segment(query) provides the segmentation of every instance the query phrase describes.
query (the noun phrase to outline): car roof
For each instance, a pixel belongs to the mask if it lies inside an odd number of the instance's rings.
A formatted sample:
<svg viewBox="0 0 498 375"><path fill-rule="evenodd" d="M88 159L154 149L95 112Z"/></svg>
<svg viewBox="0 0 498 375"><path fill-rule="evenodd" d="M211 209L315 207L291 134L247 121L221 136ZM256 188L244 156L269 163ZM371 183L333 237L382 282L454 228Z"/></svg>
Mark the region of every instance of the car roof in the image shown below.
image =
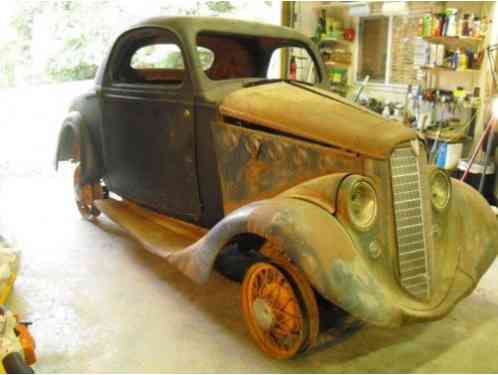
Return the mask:
<svg viewBox="0 0 498 375"><path fill-rule="evenodd" d="M146 19L134 25L131 29L146 27L158 27L173 30L180 34L193 36L202 31L207 31L234 34L240 34L267 37L294 39L309 43L309 39L303 34L291 28L264 23L217 17L178 16L168 17L170 16L163 16Z"/></svg>

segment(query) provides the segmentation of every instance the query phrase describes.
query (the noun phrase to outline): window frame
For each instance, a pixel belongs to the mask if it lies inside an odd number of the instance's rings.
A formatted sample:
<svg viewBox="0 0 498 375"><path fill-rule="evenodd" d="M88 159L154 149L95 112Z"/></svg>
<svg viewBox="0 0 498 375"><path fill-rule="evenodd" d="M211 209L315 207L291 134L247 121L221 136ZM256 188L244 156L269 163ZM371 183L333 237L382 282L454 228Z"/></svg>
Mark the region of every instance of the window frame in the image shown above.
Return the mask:
<svg viewBox="0 0 498 375"><path fill-rule="evenodd" d="M326 76L323 76L319 61L320 56L316 55L312 47L307 43L298 39L291 39L276 37L269 37L276 39L285 39L287 42L277 44L273 47L265 51L268 56L267 65L265 69L267 74L269 67L271 57L275 50L281 48L301 48L305 49L312 61L313 61L318 79L314 85L320 86L326 80ZM209 29L200 29L195 34L193 38L193 48L196 49L198 47L208 48L205 46L198 44L198 39L201 34L209 34L217 36L240 37L257 38L265 38L266 35L250 34L235 32L228 32ZM200 75L201 81L209 82L210 84L218 82L226 82L256 78L263 78L261 77L252 77L236 78L213 80L208 77L205 70L201 70L203 74ZM200 61L199 56L195 55L194 58L194 62L196 65L200 65ZM215 52L209 48L214 54L214 59L213 64L216 63L217 58L219 58ZM287 59L287 64L290 64L290 59ZM285 65L281 63L281 69Z"/></svg>
<svg viewBox="0 0 498 375"><path fill-rule="evenodd" d="M135 89L153 91L164 91L173 90L177 91L191 86L192 79L190 65L186 52L178 35L172 30L168 28L150 26L130 30L119 36L120 37L114 43L106 65L104 76L103 86L111 88L131 89ZM174 44L180 49L185 67L184 79L178 84L136 82L121 82L116 79L116 75L126 59L128 67L133 69L130 64L133 56L137 51L150 44L144 44L137 47L133 47L131 52L122 52L128 43L134 38L143 40L144 36L135 36L148 31L156 32L156 36L166 36L168 39L168 44Z"/></svg>
<svg viewBox="0 0 498 375"><path fill-rule="evenodd" d="M356 28L356 30L360 30L360 25L363 20L370 20L386 18L388 23L386 46L386 56L384 76L384 82L370 82L369 80L369 85L380 85L385 86L390 84L390 67L391 57L392 35L393 16L391 15L388 16L384 15L376 15L370 16L358 17ZM358 84L364 80L359 80L358 77L360 66L360 54L362 46L362 39L358 32L358 45L356 49L356 54L355 58L356 62L354 72L355 82Z"/></svg>
<svg viewBox="0 0 498 375"><path fill-rule="evenodd" d="M356 30L359 30L361 20L366 19L372 19L384 17L388 19L387 45L386 68L384 82L370 82L369 80L368 86L376 89L402 92L406 91L409 84L405 83L392 83L391 81L392 69L391 71L392 53L393 32L394 24L394 17L405 16L411 18L420 16L420 14L413 13L408 15L402 14L397 14L364 16L358 17L355 22L355 26ZM353 71L354 83L357 84L361 84L363 80L358 80L359 60L361 44L359 34L357 40L357 44L355 51Z"/></svg>

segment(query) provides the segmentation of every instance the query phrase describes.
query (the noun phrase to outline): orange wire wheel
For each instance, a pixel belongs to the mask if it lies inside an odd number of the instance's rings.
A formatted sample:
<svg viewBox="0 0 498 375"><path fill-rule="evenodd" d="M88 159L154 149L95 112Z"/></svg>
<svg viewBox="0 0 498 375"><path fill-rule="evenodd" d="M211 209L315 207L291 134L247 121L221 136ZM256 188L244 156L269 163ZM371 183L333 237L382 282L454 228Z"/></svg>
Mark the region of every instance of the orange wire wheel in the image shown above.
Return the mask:
<svg viewBox="0 0 498 375"><path fill-rule="evenodd" d="M79 164L75 169L73 177L73 186L74 188L76 205L82 217L88 220L92 220L100 215L100 211L95 207L94 202L97 199L102 199L104 195L102 186L98 183L90 184L81 184L81 168Z"/></svg>
<svg viewBox="0 0 498 375"><path fill-rule="evenodd" d="M299 290L293 286L294 281L275 265L265 262L258 262L251 266L246 273L242 285L242 310L251 335L259 345L262 351L275 358L286 359L293 357L305 346L307 340L309 324Z"/></svg>

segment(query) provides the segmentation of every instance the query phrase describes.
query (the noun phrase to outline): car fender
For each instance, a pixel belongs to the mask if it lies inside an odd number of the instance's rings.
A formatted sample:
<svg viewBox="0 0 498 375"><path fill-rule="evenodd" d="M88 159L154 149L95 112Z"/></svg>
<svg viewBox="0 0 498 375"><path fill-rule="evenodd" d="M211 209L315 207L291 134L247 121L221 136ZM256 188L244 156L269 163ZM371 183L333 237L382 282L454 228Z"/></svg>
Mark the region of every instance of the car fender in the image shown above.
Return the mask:
<svg viewBox="0 0 498 375"><path fill-rule="evenodd" d="M286 255L304 274L316 290L324 297L359 319L383 326L397 326L401 324L401 314L393 305L387 301L389 297L380 283L372 274L360 251L356 249L349 235L338 220L326 210L310 201L284 196L280 196L273 199L252 203L233 212L215 226L200 240L181 252L172 254L168 259L190 278L200 283L206 282L210 274L217 255L231 239L240 234L251 233L273 242L285 250Z"/></svg>
<svg viewBox="0 0 498 375"><path fill-rule="evenodd" d="M55 169L57 170L60 161L73 160L80 160L82 172L82 182L85 183L93 182L101 176L101 165L88 126L80 112L76 111L71 111L65 119L60 130L58 138L55 160Z"/></svg>
<svg viewBox="0 0 498 375"><path fill-rule="evenodd" d="M462 223L455 237L451 242L451 245L459 248L459 261L458 268L471 277L476 284L495 260L497 255L498 247L498 222L496 216L483 196L471 186L456 179L451 179L452 185L454 204L454 209L451 216L451 220L458 220Z"/></svg>

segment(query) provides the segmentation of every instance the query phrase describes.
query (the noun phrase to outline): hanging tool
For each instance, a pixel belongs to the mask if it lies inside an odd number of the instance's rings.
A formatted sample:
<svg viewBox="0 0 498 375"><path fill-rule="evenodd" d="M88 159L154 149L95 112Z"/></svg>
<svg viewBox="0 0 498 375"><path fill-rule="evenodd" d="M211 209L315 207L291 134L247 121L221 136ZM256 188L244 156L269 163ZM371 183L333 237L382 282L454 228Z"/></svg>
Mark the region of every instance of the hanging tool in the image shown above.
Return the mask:
<svg viewBox="0 0 498 375"><path fill-rule="evenodd" d="M354 98L353 100L356 104L357 103L360 97L360 96L368 82L370 77L368 74L364 79L362 83L361 83L357 93Z"/></svg>

